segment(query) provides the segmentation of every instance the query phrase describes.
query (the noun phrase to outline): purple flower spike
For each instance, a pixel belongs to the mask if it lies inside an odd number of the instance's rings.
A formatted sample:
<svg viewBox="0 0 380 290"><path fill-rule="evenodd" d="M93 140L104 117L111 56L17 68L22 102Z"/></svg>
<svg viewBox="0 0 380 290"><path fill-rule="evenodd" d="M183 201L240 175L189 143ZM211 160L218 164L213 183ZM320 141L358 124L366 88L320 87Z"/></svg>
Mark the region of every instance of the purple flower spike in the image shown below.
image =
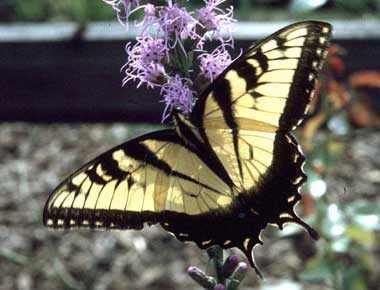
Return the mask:
<svg viewBox="0 0 380 290"><path fill-rule="evenodd" d="M195 87L200 94L203 89L221 73L232 61L227 49L233 46L232 33L226 39L222 37L222 32L232 32L233 25L236 21L233 17L233 7L223 9L218 6L227 0L204 0L204 7L198 10L198 18L194 18L195 12L190 12L183 6L172 0L161 1L121 0L102 0L116 10L118 21L128 29L128 19L130 15L138 10L144 10L144 16L134 25L141 25L142 29L135 45L130 42L126 45L127 61L121 69L125 74L123 85L130 81L137 81L137 88L144 84L151 88L160 88L162 96L166 104L163 116L163 122L173 110L178 110L187 115L191 112L195 101ZM204 51L203 44L212 37L216 38L220 42L220 46L211 53L198 54ZM200 62L200 75L195 79L196 87L189 78L194 70L194 60L198 55ZM143 1L145 5L140 5Z"/></svg>
<svg viewBox="0 0 380 290"><path fill-rule="evenodd" d="M161 95L163 96L166 106L163 113L163 117L162 121L164 121L170 114L173 109L178 109L183 113L188 115L191 111L194 103L194 96L193 92L186 83L190 81L182 78L178 75L177 75L161 87Z"/></svg>
<svg viewBox="0 0 380 290"><path fill-rule="evenodd" d="M213 81L232 61L230 54L228 52L223 45L220 45L219 47L214 50L211 54L206 53L199 55L200 63L200 69L203 74L210 80Z"/></svg>
<svg viewBox="0 0 380 290"><path fill-rule="evenodd" d="M139 80L138 88L143 83L147 83L149 87L159 86L165 76L165 69L161 62L165 56L166 48L163 39L155 39L149 36L146 36L137 38L137 43L131 48L131 43L127 43L126 50L128 57L128 62L121 68L125 70L126 77L123 80L123 85L130 80Z"/></svg>

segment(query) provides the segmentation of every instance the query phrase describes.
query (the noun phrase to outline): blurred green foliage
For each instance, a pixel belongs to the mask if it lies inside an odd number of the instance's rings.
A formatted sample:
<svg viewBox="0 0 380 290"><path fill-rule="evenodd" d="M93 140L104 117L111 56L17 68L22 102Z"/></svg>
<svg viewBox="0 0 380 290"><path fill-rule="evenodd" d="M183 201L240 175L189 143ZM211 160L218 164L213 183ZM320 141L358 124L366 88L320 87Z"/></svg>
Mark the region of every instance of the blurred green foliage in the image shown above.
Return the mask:
<svg viewBox="0 0 380 290"><path fill-rule="evenodd" d="M341 78L345 71L345 65L344 60L345 50L337 45L333 45L330 50L311 105L311 115L300 131L301 143L307 152L308 161L306 169L308 177L306 199L313 200L305 203L304 213L313 213L315 227L319 230L322 238L316 255L308 261L300 276L301 280L317 283L322 283L335 290L376 290L380 282L380 206L377 202L378 198L365 198L365 192L351 192L356 195L346 194L346 189L342 188L342 195L329 192L328 181L330 169L334 168L347 152L350 136L359 129L366 129L379 130L379 115L372 104L367 105L368 100L377 100L378 96L367 96L363 98L358 92L360 87L368 87L379 88L380 80L380 74L376 71L359 71L347 77L348 81Z"/></svg>
<svg viewBox="0 0 380 290"><path fill-rule="evenodd" d="M2 4L3 8L8 11L8 15L6 17L3 11L3 20L12 21L35 21L39 22L46 21L90 21L113 20L115 19L115 13L108 5L99 0L67 0L63 1L45 0L30 0L26 1L22 0L5 0L9 4Z"/></svg>
<svg viewBox="0 0 380 290"><path fill-rule="evenodd" d="M353 16L372 15L380 11L380 2L376 0L291 0L287 1L273 0L227 0L225 5L234 5L236 12L236 17L240 20L282 20L292 18L317 17L340 18L349 18ZM108 21L115 20L115 15L113 10L101 0L67 0L63 1L45 0L2 0L0 3L0 21L33 21L37 22L50 21L77 21L81 22L94 21ZM194 0L186 2L186 6L192 7L202 5L203 0ZM184 0L177 0L178 3Z"/></svg>

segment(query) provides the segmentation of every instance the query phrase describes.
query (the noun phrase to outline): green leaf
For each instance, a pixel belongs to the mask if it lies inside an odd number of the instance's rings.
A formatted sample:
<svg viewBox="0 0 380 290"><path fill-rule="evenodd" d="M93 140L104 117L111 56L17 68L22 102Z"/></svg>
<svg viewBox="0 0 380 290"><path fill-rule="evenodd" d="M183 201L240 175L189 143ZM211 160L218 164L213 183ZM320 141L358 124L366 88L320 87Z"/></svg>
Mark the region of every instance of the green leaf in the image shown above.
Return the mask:
<svg viewBox="0 0 380 290"><path fill-rule="evenodd" d="M363 274L363 272L360 266L356 265L351 267L348 270L342 271L343 275L343 289L348 290L364 290L368 289L368 284L367 286L366 280Z"/></svg>
<svg viewBox="0 0 380 290"><path fill-rule="evenodd" d="M17 1L15 7L15 14L17 15L15 18L20 21L42 21L46 20L48 13L48 6L46 1L36 0L30 0L26 1L24 0L15 0Z"/></svg>
<svg viewBox="0 0 380 290"><path fill-rule="evenodd" d="M92 21L116 20L115 12L111 7L102 1L87 0L85 1L86 7L86 18Z"/></svg>
<svg viewBox="0 0 380 290"><path fill-rule="evenodd" d="M329 267L333 266L327 261L325 256L317 256L317 257L311 260L306 264L306 269L302 272L301 272L299 276L301 280L311 282L316 282L325 281L330 278L331 274L331 268Z"/></svg>
<svg viewBox="0 0 380 290"><path fill-rule="evenodd" d="M374 9L378 8L378 4L379 5L377 0L335 0L336 4L341 7L345 9L349 10L358 14L364 12L373 12Z"/></svg>
<svg viewBox="0 0 380 290"><path fill-rule="evenodd" d="M375 240L375 236L373 232L367 230L357 226L351 226L347 228L346 232L346 236L362 245L369 246L373 245L373 244Z"/></svg>

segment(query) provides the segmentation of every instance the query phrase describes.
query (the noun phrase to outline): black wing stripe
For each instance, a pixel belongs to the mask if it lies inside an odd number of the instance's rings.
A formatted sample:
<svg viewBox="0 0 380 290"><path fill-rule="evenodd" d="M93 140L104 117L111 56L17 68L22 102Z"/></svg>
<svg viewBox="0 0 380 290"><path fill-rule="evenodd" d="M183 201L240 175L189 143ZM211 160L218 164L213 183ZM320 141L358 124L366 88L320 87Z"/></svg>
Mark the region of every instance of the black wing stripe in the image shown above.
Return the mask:
<svg viewBox="0 0 380 290"><path fill-rule="evenodd" d="M176 122L177 128L180 132L182 136L186 141L182 146L193 152L201 161L223 182L227 184L231 188L235 187L228 173L222 165L219 159L213 150L209 143L207 138L204 133L197 128L197 132L201 138L199 139L194 133L192 129L180 119L175 111L174 116ZM187 146L186 142L191 143Z"/></svg>
<svg viewBox="0 0 380 290"><path fill-rule="evenodd" d="M165 173L169 176L174 176L189 181L193 183L204 187L220 194L223 194L216 189L211 187L192 178L179 172L172 169L171 166L161 159L157 158L156 154L149 149L146 145L139 143L133 146L124 151L128 154L126 155L130 155L134 152L133 158L137 160L145 162L153 167L157 168Z"/></svg>
<svg viewBox="0 0 380 290"><path fill-rule="evenodd" d="M232 129L231 133L234 146L234 152L238 163L239 171L242 177L243 173L242 166L239 154L238 143L238 133L237 131L238 125L235 119L233 111L233 107L230 82L223 78L218 78L218 81L215 81L215 88L214 92L212 96L219 106L223 113L223 117L226 124Z"/></svg>

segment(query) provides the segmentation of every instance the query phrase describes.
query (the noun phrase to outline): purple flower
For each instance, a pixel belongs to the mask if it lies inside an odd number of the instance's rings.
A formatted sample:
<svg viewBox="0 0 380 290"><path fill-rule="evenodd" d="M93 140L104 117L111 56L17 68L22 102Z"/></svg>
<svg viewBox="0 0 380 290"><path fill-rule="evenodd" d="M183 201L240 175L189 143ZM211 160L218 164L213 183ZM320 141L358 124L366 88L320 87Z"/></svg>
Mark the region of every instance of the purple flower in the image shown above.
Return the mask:
<svg viewBox="0 0 380 290"><path fill-rule="evenodd" d="M227 8L225 11L217 6L226 1L224 0L204 0L206 6L198 10L199 17L198 21L206 31L213 32L216 38L223 43L227 42L233 44L232 32L234 31L235 27L234 25L237 21L233 17L233 7ZM224 40L220 33L225 30L229 35L228 40ZM197 45L201 48L203 47L204 40Z"/></svg>
<svg viewBox="0 0 380 290"><path fill-rule="evenodd" d="M159 39L152 39L154 38L147 36L149 37L145 37L139 38L137 39L140 45L140 47L141 61L145 64L152 63L150 62L159 63L163 59L166 48L163 43L163 39L157 38Z"/></svg>
<svg viewBox="0 0 380 290"><path fill-rule="evenodd" d="M177 109L186 114L187 116L191 112L194 102L194 92L190 89L188 84L191 80L181 78L178 74L168 82L161 87L161 94L166 104L163 114L162 122L168 117L173 109Z"/></svg>
<svg viewBox="0 0 380 290"><path fill-rule="evenodd" d="M189 38L194 39L201 37L196 33L196 28L197 20L183 7L181 7L176 4L172 5L171 1L169 1L169 5L167 7L163 7L159 12L159 17L157 22L158 26L158 30L164 33L165 42L170 49L175 47L178 43L179 44L186 56L186 52L184 48L181 40Z"/></svg>
<svg viewBox="0 0 380 290"><path fill-rule="evenodd" d="M144 15L142 21L138 23L135 23L135 26L144 26L144 28L140 34L140 35L144 36L145 35L149 35L149 29L155 26L158 22L157 20L158 20L157 16L159 9L155 6L152 4L148 3L148 4L140 6L133 10L135 11L139 9L144 8Z"/></svg>
<svg viewBox="0 0 380 290"><path fill-rule="evenodd" d="M153 4L149 4L149 3L145 5L144 10L144 16L143 23L147 23L155 20L156 18L156 8Z"/></svg>
<svg viewBox="0 0 380 290"><path fill-rule="evenodd" d="M191 34L190 31L194 29L194 25L196 21L186 9L175 4L163 8L159 13L160 18L159 20L161 29L168 34L173 34L184 35L186 36Z"/></svg>
<svg viewBox="0 0 380 290"><path fill-rule="evenodd" d="M227 50L226 50L224 45L221 45L215 49L212 53L206 53L199 55L200 63L200 69L203 74L212 82L232 61L231 57Z"/></svg>
<svg viewBox="0 0 380 290"><path fill-rule="evenodd" d="M138 86L142 84L140 83L146 82L149 88L150 87L161 86L161 85L165 80L166 82L166 76L165 67L160 63L151 63L145 67L144 71L140 77L141 80Z"/></svg>
<svg viewBox="0 0 380 290"><path fill-rule="evenodd" d="M155 39L149 36L142 37L137 37L137 43L132 47L130 41L126 46L126 50L128 57L126 64L122 68L125 72L126 76L123 80L123 85L130 80L139 80L138 88L144 82L151 87L159 86L163 81L165 77L165 69L161 62L165 55L167 49L164 45L163 39Z"/></svg>
<svg viewBox="0 0 380 290"><path fill-rule="evenodd" d="M132 13L138 9L141 8L140 5L140 0L103 0L104 3L111 5L113 9L117 12L117 17L118 21L128 29L128 19L131 13ZM137 7L136 10L132 8Z"/></svg>

